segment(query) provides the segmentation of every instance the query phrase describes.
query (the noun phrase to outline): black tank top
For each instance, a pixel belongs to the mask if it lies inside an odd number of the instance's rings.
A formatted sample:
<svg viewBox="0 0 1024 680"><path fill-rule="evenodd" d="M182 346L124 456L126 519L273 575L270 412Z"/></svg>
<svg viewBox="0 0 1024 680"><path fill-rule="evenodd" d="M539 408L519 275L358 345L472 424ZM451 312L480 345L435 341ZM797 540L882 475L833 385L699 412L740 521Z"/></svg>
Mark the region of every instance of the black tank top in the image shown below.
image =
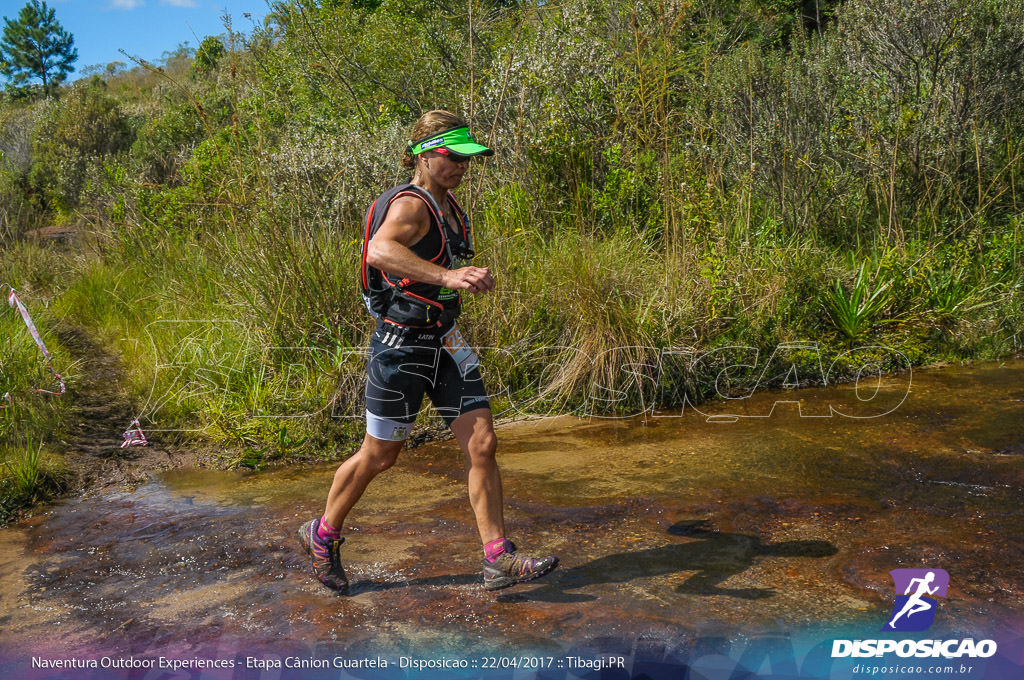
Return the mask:
<svg viewBox="0 0 1024 680"><path fill-rule="evenodd" d="M365 263L366 246L384 220L392 202L400 196L409 195L424 201L430 215L430 227L425 235L409 248L414 254L437 265L451 269L461 266L457 253L471 253L468 218L452 194L448 192L447 199L460 224L458 234L444 225L444 218L433 200L423 188L410 184L404 184L384 192L373 204L367 214L367 227L363 247L363 289L367 304L373 314L398 324L419 327L430 326L455 320L461 311L461 297L458 290L451 290L438 285L404 279L376 270ZM377 272L385 288L378 291L370 284Z"/></svg>

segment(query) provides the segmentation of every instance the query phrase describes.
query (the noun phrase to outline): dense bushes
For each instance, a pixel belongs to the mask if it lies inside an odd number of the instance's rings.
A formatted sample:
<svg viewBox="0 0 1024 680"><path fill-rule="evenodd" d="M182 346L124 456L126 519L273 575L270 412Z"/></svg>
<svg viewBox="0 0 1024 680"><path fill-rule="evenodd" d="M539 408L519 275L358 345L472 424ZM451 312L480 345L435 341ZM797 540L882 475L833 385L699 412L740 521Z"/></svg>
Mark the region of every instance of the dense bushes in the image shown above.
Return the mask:
<svg viewBox="0 0 1024 680"><path fill-rule="evenodd" d="M85 82L76 83L37 125L32 143L32 163L29 173L29 181L33 190L46 206L57 211L67 211L78 207L85 191L102 176L104 161L131 144L133 132L126 118L119 109L118 102L106 93L106 84L97 76Z"/></svg>

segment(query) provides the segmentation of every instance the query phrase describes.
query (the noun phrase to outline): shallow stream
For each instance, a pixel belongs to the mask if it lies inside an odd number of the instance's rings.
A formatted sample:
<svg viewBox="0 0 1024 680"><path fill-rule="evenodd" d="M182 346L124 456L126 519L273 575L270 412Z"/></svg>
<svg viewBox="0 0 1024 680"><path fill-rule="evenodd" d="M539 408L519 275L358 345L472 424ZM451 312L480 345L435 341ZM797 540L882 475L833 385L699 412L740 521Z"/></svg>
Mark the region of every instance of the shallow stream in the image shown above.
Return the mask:
<svg viewBox="0 0 1024 680"><path fill-rule="evenodd" d="M510 536L525 549L557 552L563 565L546 579L492 594L480 588L480 550L466 494L461 455L452 442L431 443L404 453L398 465L376 481L348 520L342 556L353 585L350 597L334 597L312 579L294 534L300 523L320 512L335 466L253 473L196 470L173 472L131 492L72 500L0 532L0 676L37 654L223 655L245 649L258 653L435 654L563 653L572 649L692 648L696 644L729 644L740 637L809 631L820 636L876 633L893 607L892 568L926 567L947 569L951 584L933 633L965 636L1024 630L1021 565L1024 561L1024 361L920 371L886 378L877 388L895 407L889 414L857 419L834 414L828 407L857 399L854 386L756 394L742 401L630 419L552 418L504 425L498 431Z"/></svg>

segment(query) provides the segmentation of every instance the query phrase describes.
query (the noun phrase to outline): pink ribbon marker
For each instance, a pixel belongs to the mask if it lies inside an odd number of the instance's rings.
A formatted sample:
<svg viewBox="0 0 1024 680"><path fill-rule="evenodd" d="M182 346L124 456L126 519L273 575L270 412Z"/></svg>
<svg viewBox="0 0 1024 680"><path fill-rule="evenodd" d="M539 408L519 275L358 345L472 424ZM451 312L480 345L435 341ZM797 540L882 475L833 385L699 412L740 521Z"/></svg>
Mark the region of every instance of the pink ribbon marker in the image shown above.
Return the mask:
<svg viewBox="0 0 1024 680"><path fill-rule="evenodd" d="M8 300L9 306L18 309L30 333L46 359L51 372L58 379L60 386L59 392L41 389L34 389L34 392L57 395L64 395L66 389L64 380L61 375L56 372L53 366L51 357L36 328L26 308L16 294L15 290L12 287ZM9 402L10 398L9 395L5 395Z"/></svg>
<svg viewBox="0 0 1024 680"><path fill-rule="evenodd" d="M134 419L127 430L123 433L124 441L121 445L121 449L132 446L147 446L148 442L142 430L138 419Z"/></svg>

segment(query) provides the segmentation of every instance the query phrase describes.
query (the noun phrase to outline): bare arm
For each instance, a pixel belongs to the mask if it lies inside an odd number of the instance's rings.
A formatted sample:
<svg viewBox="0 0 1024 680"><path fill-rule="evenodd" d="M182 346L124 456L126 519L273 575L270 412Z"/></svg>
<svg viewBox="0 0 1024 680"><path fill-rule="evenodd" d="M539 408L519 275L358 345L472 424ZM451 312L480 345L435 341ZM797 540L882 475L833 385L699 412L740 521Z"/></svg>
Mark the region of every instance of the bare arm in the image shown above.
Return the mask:
<svg viewBox="0 0 1024 680"><path fill-rule="evenodd" d="M367 251L367 264L391 275L454 289L466 290L476 293L486 292L494 288L494 281L488 268L469 266L451 270L432 263L418 256L409 247L425 236L430 227L429 211L423 201L410 197L398 197L391 205L384 221L370 242Z"/></svg>

